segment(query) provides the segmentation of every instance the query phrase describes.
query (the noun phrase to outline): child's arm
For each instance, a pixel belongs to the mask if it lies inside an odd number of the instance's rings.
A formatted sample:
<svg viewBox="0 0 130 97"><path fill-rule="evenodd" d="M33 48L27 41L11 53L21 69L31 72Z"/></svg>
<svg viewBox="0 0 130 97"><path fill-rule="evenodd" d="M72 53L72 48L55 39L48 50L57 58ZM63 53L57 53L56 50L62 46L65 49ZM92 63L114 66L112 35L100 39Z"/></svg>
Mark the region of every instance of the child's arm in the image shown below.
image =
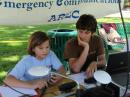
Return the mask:
<svg viewBox="0 0 130 97"><path fill-rule="evenodd" d="M13 87L18 87L25 88L36 89L40 89L46 86L47 86L47 82L45 80L41 79L29 81L24 81L16 79L17 78L11 75L9 75L5 78L4 83L6 84Z"/></svg>

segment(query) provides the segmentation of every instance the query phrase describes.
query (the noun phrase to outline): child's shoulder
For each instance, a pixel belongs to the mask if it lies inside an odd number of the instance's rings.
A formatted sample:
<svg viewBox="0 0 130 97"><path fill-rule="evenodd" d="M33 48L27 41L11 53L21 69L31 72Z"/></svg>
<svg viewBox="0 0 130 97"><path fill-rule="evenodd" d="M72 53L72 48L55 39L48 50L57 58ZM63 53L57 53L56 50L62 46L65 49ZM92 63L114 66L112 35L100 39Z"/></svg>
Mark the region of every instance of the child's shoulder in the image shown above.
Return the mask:
<svg viewBox="0 0 130 97"><path fill-rule="evenodd" d="M54 51L50 50L49 54L54 54Z"/></svg>
<svg viewBox="0 0 130 97"><path fill-rule="evenodd" d="M28 60L32 60L33 58L33 56L29 55L24 55L22 59L22 60L26 60L24 61Z"/></svg>
<svg viewBox="0 0 130 97"><path fill-rule="evenodd" d="M55 52L52 50L50 50L48 55L50 56L55 55Z"/></svg>

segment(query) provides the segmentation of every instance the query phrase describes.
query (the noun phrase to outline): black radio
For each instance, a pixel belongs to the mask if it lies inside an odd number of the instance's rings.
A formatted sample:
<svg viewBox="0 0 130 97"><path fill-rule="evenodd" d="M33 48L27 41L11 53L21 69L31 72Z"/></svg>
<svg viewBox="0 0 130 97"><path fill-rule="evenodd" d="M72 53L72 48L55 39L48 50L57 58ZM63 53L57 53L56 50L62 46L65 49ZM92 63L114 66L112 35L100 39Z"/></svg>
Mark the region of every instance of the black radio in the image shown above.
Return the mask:
<svg viewBox="0 0 130 97"><path fill-rule="evenodd" d="M106 85L103 85L96 87L88 89L80 93L80 97L119 97L119 93L120 91L119 87L112 83L110 83Z"/></svg>

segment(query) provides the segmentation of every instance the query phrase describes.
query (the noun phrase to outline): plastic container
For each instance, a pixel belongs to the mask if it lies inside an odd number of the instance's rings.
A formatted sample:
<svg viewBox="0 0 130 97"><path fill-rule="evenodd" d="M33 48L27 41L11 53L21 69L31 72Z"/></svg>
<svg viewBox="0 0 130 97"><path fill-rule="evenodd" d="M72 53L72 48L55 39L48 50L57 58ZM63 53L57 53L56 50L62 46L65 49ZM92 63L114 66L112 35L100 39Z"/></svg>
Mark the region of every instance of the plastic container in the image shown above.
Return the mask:
<svg viewBox="0 0 130 97"><path fill-rule="evenodd" d="M64 48L66 43L68 39L73 38L77 36L77 30L67 29L53 29L48 31L48 36L50 37L51 43L51 48L56 54L63 64L65 64L65 61L63 57Z"/></svg>

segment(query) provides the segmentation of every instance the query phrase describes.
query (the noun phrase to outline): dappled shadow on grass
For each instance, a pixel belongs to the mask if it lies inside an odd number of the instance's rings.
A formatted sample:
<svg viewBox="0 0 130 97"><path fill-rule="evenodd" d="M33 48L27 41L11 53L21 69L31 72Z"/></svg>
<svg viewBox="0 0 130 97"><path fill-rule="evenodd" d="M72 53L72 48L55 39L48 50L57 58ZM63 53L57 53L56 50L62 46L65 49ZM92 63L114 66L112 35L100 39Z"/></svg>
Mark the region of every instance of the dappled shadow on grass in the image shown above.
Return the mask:
<svg viewBox="0 0 130 97"><path fill-rule="evenodd" d="M11 43L11 44L7 42L8 43L0 43L0 55L6 54L8 55L13 54L17 54L21 53L26 52L27 46L27 42L19 42L19 45L15 45L15 43ZM11 45L12 44L14 45ZM0 57L1 57L2 56L0 56Z"/></svg>
<svg viewBox="0 0 130 97"><path fill-rule="evenodd" d="M3 80L6 76L9 71L14 67L17 62L18 61L11 62L13 61L9 61L7 62L1 62L0 66L0 86L3 82ZM1 74L2 72L6 72L3 74Z"/></svg>
<svg viewBox="0 0 130 97"><path fill-rule="evenodd" d="M0 85L3 85L3 79L6 77L0 77Z"/></svg>
<svg viewBox="0 0 130 97"><path fill-rule="evenodd" d="M75 29L75 25L73 24L52 24L50 25L37 25L21 26L0 26L0 71L5 72L7 72L14 67L19 60L25 55L27 54L27 45L28 39L31 34L36 31L41 31L48 32L48 30L61 28L74 29ZM5 76L3 75L4 76L0 76L0 85L2 81ZM16 56L16 60L15 58Z"/></svg>
<svg viewBox="0 0 130 97"><path fill-rule="evenodd" d="M27 41L31 33L35 32L36 31L43 31L47 33L48 31L49 30L58 28L62 28L75 29L75 28L74 24L62 24L64 25L60 24L55 25L57 24L53 24L49 25L36 25L22 26L0 26L0 40L3 40L1 41L6 40L25 40L26 39Z"/></svg>
<svg viewBox="0 0 130 97"><path fill-rule="evenodd" d="M7 72L16 65L16 64L22 57L23 56L27 54L26 50L27 46L27 42L23 42L23 44L21 41L20 45L17 45L13 46L15 45L12 46L7 43L0 43L1 47L0 45L0 52L1 50L0 55L0 71ZM3 78L4 76L1 78L1 75L0 78L0 79L4 79Z"/></svg>

